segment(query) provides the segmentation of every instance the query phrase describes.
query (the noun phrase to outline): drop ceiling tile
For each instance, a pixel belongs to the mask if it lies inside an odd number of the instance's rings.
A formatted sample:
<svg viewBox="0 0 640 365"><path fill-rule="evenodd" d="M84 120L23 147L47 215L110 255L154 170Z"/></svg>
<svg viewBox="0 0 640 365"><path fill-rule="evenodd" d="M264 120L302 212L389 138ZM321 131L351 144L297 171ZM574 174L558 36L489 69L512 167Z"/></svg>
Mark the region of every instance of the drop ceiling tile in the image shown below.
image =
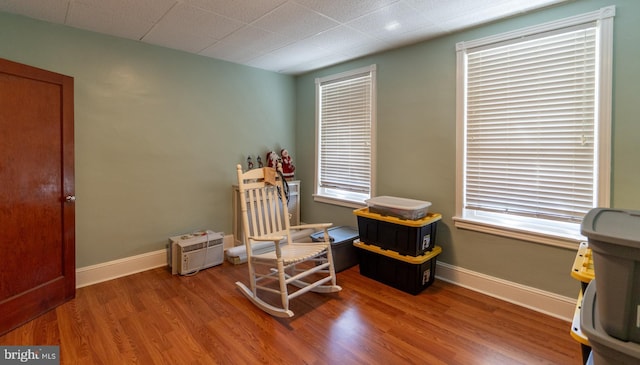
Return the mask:
<svg viewBox="0 0 640 365"><path fill-rule="evenodd" d="M570 0L0 0L0 10L116 36L141 40L145 42L278 72L297 73L425 40L446 32L452 32L498 19L523 13Z"/></svg>
<svg viewBox="0 0 640 365"><path fill-rule="evenodd" d="M176 30L166 27L159 27L154 29L144 37L144 42L161 46L180 50L192 53L198 53L215 43L218 39L204 35L199 35L187 33L180 30Z"/></svg>
<svg viewBox="0 0 640 365"><path fill-rule="evenodd" d="M367 14L379 9L383 8L391 4L398 2L400 0L324 0L320 1L316 0L295 0L296 3L303 5L317 12L322 13L340 22L346 22Z"/></svg>
<svg viewBox="0 0 640 365"><path fill-rule="evenodd" d="M173 32L189 35L212 38L218 40L226 36L245 25L244 23L198 8L185 4L179 3L168 12L154 27L150 35L157 31L166 34Z"/></svg>
<svg viewBox="0 0 640 365"><path fill-rule="evenodd" d="M424 17L422 12L419 12L410 6L403 2L397 2L374 12L351 21L347 25L371 36L385 40L391 40L398 39L398 34L411 32L430 25L430 20Z"/></svg>
<svg viewBox="0 0 640 365"><path fill-rule="evenodd" d="M309 61L319 57L324 57L332 53L332 52L326 49L318 47L312 44L305 42L295 42L269 53L271 54L285 59L291 64L295 64Z"/></svg>
<svg viewBox="0 0 640 365"><path fill-rule="evenodd" d="M249 60L282 47L292 42L293 38L270 32L250 25L244 27L233 33L204 50L199 54L206 56L223 59L229 61L242 63Z"/></svg>
<svg viewBox="0 0 640 365"><path fill-rule="evenodd" d="M294 66L310 62L316 59L329 56L331 52L304 42L297 42L260 56L247 62L248 65L255 67L274 70L278 70L277 72L294 67Z"/></svg>
<svg viewBox="0 0 640 365"><path fill-rule="evenodd" d="M315 58L311 60L282 68L281 72L289 74L298 74L303 73L309 70L322 68L340 63L345 60L345 56L340 54L329 54L324 56Z"/></svg>
<svg viewBox="0 0 640 365"><path fill-rule="evenodd" d="M198 53L200 55L223 60L235 63L244 63L248 60L258 57L264 53L248 48L238 47L231 43L228 43L224 41L218 41L207 47Z"/></svg>
<svg viewBox="0 0 640 365"><path fill-rule="evenodd" d="M67 12L69 0L52 0L48 1L36 0L0 0L0 9L6 12L24 15L33 18L60 24L64 23Z"/></svg>
<svg viewBox="0 0 640 365"><path fill-rule="evenodd" d="M262 69L269 70L277 72L281 72L284 68L292 67L291 61L278 55L268 53L260 56L254 59L247 61L246 65Z"/></svg>
<svg viewBox="0 0 640 365"><path fill-rule="evenodd" d="M197 7L222 15L226 17L244 22L249 23L261 17L270 12L287 1L288 0L235 0L231 1L227 0L185 0L185 3Z"/></svg>
<svg viewBox="0 0 640 365"><path fill-rule="evenodd" d="M127 13L118 13L78 2L71 4L66 24L75 27L120 37L138 40L153 26L153 21L149 20L143 20L136 17L135 14Z"/></svg>
<svg viewBox="0 0 640 365"><path fill-rule="evenodd" d="M375 41L375 39L365 34L347 26L339 26L317 34L305 40L318 47L329 49L335 52L340 52L367 42Z"/></svg>
<svg viewBox="0 0 640 365"><path fill-rule="evenodd" d="M298 39L302 39L321 32L330 29L340 24L320 14L293 2L286 2L286 3L252 23L254 26L268 30L275 33L286 34L294 36Z"/></svg>
<svg viewBox="0 0 640 365"><path fill-rule="evenodd" d="M465 12L469 9L473 9L482 8L493 0L475 0L471 1L467 0L449 0L443 1L435 0L403 0L404 3L417 10L422 11L422 10L431 11L441 15L451 16L460 12ZM495 2L505 1L503 0L495 0Z"/></svg>
<svg viewBox="0 0 640 365"><path fill-rule="evenodd" d="M379 34L378 37L388 43L393 45L392 48L396 48L407 45L416 43L442 35L447 33L447 31L438 25L427 23L422 27L416 27L410 30L403 32L388 32L383 34Z"/></svg>
<svg viewBox="0 0 640 365"><path fill-rule="evenodd" d="M176 0L75 0L71 1L72 8L78 5L82 5L88 8L95 9L96 12L100 12L112 14L115 16L125 16L129 18L137 19L146 22L156 22L170 9L175 5Z"/></svg>

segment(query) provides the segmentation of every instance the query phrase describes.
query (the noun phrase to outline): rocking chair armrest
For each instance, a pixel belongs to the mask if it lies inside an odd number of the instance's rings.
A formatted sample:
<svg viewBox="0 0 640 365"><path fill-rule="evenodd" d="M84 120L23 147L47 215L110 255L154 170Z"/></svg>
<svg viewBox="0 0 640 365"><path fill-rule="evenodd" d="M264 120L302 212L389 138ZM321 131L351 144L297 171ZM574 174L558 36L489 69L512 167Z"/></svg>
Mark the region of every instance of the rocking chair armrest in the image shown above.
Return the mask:
<svg viewBox="0 0 640 365"><path fill-rule="evenodd" d="M272 241L276 244L280 244L278 243L287 237L286 236L280 235L276 235L272 236L252 236L248 238L254 241Z"/></svg>
<svg viewBox="0 0 640 365"><path fill-rule="evenodd" d="M326 229L332 226L334 224L332 223L316 223L314 224L306 224L300 225L290 226L290 229L296 229L294 230L301 229L310 229L308 228L317 229Z"/></svg>

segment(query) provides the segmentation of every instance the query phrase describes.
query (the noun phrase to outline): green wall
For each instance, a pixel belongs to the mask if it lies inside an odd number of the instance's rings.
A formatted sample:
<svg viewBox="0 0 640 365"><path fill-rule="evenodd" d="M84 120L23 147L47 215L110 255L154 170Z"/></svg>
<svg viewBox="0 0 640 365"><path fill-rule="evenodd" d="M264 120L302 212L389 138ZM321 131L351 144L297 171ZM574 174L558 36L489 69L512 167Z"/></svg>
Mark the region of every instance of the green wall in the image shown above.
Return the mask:
<svg viewBox="0 0 640 365"><path fill-rule="evenodd" d="M315 126L314 112L315 78L373 64L377 64L377 195L392 195L431 201L433 210L442 214L443 220L439 226L437 243L444 248L439 261L510 281L571 297L576 297L579 284L569 276L576 251L464 230L456 229L451 218L455 212L456 54L454 44L588 12L610 5L617 5L614 23L614 41L612 206L640 209L640 168L637 162L640 128L637 95L640 83L639 53L640 49L640 2L634 0L584 1L573 2L432 40L302 75L296 78L296 101L298 177L302 180L302 190L309 192L313 189L314 144L302 141L313 141ZM301 206L303 220L310 222L330 221L342 225L357 225L351 209L314 202L310 194L303 194Z"/></svg>
<svg viewBox="0 0 640 365"><path fill-rule="evenodd" d="M244 163L247 154L264 156L267 151L287 147L295 157L294 111L295 107L294 78L186 53L34 20L0 12L0 57L75 77L75 155L77 268L162 249L170 236L205 228L230 234L232 226L231 185L236 181L235 164Z"/></svg>

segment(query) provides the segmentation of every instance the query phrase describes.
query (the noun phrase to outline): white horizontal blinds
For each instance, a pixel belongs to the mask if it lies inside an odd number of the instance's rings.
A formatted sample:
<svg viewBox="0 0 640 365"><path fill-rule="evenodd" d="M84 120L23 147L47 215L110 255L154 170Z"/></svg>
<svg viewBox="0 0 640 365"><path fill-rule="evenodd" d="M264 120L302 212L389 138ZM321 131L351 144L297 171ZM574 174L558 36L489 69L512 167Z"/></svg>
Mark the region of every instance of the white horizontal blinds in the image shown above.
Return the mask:
<svg viewBox="0 0 640 365"><path fill-rule="evenodd" d="M467 209L486 210L559 220L580 220L594 204L594 142L596 70L596 36L595 25L585 29L580 29L477 51L467 51L467 151L465 173Z"/></svg>
<svg viewBox="0 0 640 365"><path fill-rule="evenodd" d="M320 86L321 99L320 112L320 172L319 185L324 188L331 188L360 193L369 193L370 187L371 146L372 84L371 72L367 72L340 79L323 82Z"/></svg>

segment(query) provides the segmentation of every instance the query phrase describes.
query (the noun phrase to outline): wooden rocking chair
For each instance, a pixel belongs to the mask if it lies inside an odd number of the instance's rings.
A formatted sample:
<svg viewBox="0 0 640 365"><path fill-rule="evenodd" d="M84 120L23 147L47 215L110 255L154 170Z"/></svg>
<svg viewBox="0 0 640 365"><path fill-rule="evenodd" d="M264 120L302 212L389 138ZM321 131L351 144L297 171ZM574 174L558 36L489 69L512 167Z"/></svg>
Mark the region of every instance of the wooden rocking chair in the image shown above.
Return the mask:
<svg viewBox="0 0 640 365"><path fill-rule="evenodd" d="M289 300L309 291L324 293L341 291L341 287L337 285L329 236L327 230L331 223L290 226L289 217L283 182L280 174L273 168L260 168L242 172L242 165L237 165L238 182L243 226L245 234L243 239L246 248L249 277L249 287L239 281L235 283L245 296L261 309L271 315L279 317L291 317L295 314L289 308ZM324 242L310 242L304 243L292 242L290 230L307 228L324 229ZM253 243L271 241L276 246L274 251L254 255L252 248ZM281 298L270 301L282 304L270 304L263 298L266 293L277 293Z"/></svg>

